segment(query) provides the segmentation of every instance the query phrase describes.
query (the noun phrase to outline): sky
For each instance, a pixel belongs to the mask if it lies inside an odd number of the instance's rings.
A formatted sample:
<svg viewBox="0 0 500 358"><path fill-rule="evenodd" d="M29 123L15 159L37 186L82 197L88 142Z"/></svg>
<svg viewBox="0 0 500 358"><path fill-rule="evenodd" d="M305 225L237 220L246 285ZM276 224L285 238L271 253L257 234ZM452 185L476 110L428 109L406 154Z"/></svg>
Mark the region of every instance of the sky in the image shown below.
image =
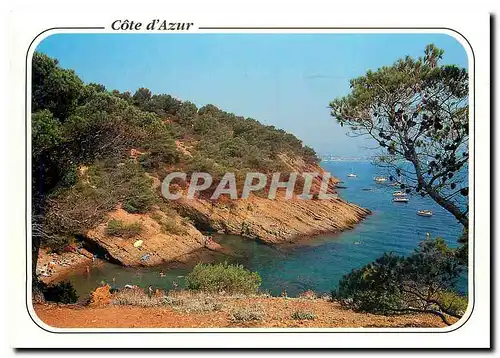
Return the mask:
<svg viewBox="0 0 500 358"><path fill-rule="evenodd" d="M62 67L73 69L85 83L93 82L105 85L108 90L134 91L140 87L147 87L154 93L167 93L180 99L192 101L199 107L211 103L223 110L281 128L294 134L319 153L343 156L370 156L369 140L361 138L350 138L330 115L328 105L334 98L349 94L349 80L386 65L390 65L398 59L407 55L414 57L422 56L426 45L432 43L445 50L443 64L454 64L467 68L467 55L460 43L452 37L442 34L290 34L55 34L43 40L36 50L58 59Z"/></svg>

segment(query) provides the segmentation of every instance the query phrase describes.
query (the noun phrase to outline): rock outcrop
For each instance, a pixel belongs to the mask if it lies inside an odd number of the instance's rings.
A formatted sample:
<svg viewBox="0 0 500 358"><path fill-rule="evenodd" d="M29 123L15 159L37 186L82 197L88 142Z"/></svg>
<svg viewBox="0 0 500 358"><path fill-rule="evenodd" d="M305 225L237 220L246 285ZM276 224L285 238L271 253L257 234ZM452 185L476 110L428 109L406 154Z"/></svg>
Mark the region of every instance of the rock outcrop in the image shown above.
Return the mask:
<svg viewBox="0 0 500 358"><path fill-rule="evenodd" d="M89 302L89 306L94 307L104 306L110 304L111 302L112 296L110 291L111 287L109 285L105 285L97 288L92 292L91 291Z"/></svg>
<svg viewBox="0 0 500 358"><path fill-rule="evenodd" d="M261 240L267 243L276 244L293 241L300 237L317 235L322 233L337 232L351 228L371 212L337 197L330 200L305 200L296 195L290 200L285 200L283 192L279 192L275 200L252 195L247 199L241 199L223 203L215 203L211 201L202 199L188 199L182 198L175 202L178 211L184 216L190 217L196 224L198 228L229 234L240 235ZM301 173L314 172L320 174L313 180L310 193L319 193L325 170L316 164L304 162L302 158L291 158L283 154L279 157L289 172ZM336 178L332 177L328 186L327 193L336 194L335 184L340 181Z"/></svg>
<svg viewBox="0 0 500 358"><path fill-rule="evenodd" d="M122 209L118 209L108 214L110 219L120 220L126 225L140 223L142 229L140 233L136 236L128 238L123 238L112 236L107 233L107 223L102 224L87 233L87 239L98 245L107 252L110 258L126 266L134 266L138 265L149 266L154 266L169 261L174 261L184 255L204 247L204 239L202 234L192 225L188 223L181 223L181 218L178 214L174 217L167 217L167 215L159 210L152 214L131 214ZM173 233L165 232L161 224L162 219L172 221L182 229L177 233ZM138 247L133 246L138 240L142 240L142 245Z"/></svg>
<svg viewBox="0 0 500 358"><path fill-rule="evenodd" d="M168 214L160 210L145 214L131 214L120 208L109 213L109 219L119 220L125 225L140 224L142 232L132 237L125 238L109 235L106 222L87 232L87 239L100 247L109 255L109 259L127 266L151 266L170 261L183 261L198 250L203 248L220 251L225 250L214 243L214 247L208 246L202 231L216 232L243 236L272 244L292 242L302 237L308 237L324 233L337 232L351 228L371 212L337 197L330 200L304 200L295 195L291 200L285 200L282 193L278 192L277 198L273 199L252 195L245 199L216 202L201 198L190 199L182 198L169 204L177 210L168 210ZM316 172L322 175L326 173L318 164L305 163L302 159L296 159L281 155L281 160L290 172ZM312 184L312 193L319 192L321 185L321 177L315 179ZM336 193L335 185L339 180L333 177L328 187L328 193ZM160 180L153 177L156 190L160 190ZM164 220L170 224L165 229ZM188 223L182 217L189 218ZM134 246L140 240L140 245ZM183 229L178 231L175 227Z"/></svg>
<svg viewBox="0 0 500 358"><path fill-rule="evenodd" d="M178 204L178 210L195 221L200 228L227 234L240 235L261 240L265 242L274 244L292 241L296 238L330 232L336 232L349 229L367 215L369 211L347 202L339 198L331 200L304 200L296 199L290 200L278 199L274 200L256 197L251 197L244 200L234 201L231 206L225 206L213 205L209 202L201 199L179 200Z"/></svg>

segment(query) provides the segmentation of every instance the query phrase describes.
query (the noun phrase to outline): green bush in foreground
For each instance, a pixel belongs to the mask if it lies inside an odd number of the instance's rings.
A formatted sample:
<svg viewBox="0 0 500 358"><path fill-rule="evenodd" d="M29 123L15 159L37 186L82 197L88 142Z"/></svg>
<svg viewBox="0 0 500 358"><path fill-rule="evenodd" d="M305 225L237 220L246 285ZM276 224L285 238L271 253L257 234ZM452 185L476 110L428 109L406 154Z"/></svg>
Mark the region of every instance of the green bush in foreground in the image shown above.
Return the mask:
<svg viewBox="0 0 500 358"><path fill-rule="evenodd" d="M246 307L235 310L231 315L231 320L237 322L259 321L263 319L265 315L263 311L262 307L256 306L248 306L250 307Z"/></svg>
<svg viewBox="0 0 500 358"><path fill-rule="evenodd" d="M112 219L108 223L106 230L106 234L111 236L115 236L125 238L130 238L136 236L141 233L143 228L141 223L137 222L130 224L126 224L119 220Z"/></svg>
<svg viewBox="0 0 500 358"><path fill-rule="evenodd" d="M128 305L144 307L152 307L161 306L166 304L164 297L159 297L153 296L151 297L147 294L141 289L125 289L117 292L114 297L112 303L116 305Z"/></svg>
<svg viewBox="0 0 500 358"><path fill-rule="evenodd" d="M214 264L205 264L199 263L186 278L186 285L188 289L208 291L209 292L241 293L246 294L256 293L261 283L261 278L258 273L249 271L241 265L231 265L226 263Z"/></svg>
<svg viewBox="0 0 500 358"><path fill-rule="evenodd" d="M332 297L340 302L345 307L360 311L382 314L415 313L429 313L439 316L446 324L450 325L449 316L460 319L463 315L467 307L467 299L455 293L458 279L463 271L462 261L457 256L457 249L449 249L443 239L438 238L434 240L428 239L420 243L412 255L405 257L387 253L373 262L344 276L339 283L338 289L332 292Z"/></svg>
<svg viewBox="0 0 500 358"><path fill-rule="evenodd" d="M442 291L437 296L437 301L451 313L458 316L463 316L468 306L468 298L457 293L452 291Z"/></svg>
<svg viewBox="0 0 500 358"><path fill-rule="evenodd" d="M317 315L311 312L303 311L296 311L292 314L291 318L295 320L315 320L317 317Z"/></svg>

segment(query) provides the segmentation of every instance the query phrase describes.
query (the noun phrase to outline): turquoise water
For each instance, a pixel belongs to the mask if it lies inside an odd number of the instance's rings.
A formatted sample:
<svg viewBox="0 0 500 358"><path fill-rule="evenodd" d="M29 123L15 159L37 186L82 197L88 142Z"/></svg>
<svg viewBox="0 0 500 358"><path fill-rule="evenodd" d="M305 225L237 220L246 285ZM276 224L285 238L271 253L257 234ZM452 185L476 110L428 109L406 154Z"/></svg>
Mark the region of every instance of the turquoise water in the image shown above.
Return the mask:
<svg viewBox="0 0 500 358"><path fill-rule="evenodd" d="M90 275L75 274L69 278L74 284L78 294L84 297L102 281L112 283L114 278L115 285L136 284L142 287L152 286L170 290L175 280L181 288L184 283L184 278L196 261L211 262L238 262L251 270L259 272L262 278L261 289L275 295L280 295L284 289L290 296L294 296L306 290L327 293L338 284L339 279L345 274L372 261L387 251L405 255L410 254L420 241L424 240L428 232L433 237L439 236L446 240L450 246L456 246L456 240L461 233L461 227L453 216L429 199L411 195L409 203L392 203L392 194L397 188L387 185L375 183L374 177L381 174L378 168L367 162L337 162L321 163L324 168L343 181L347 189L338 189L342 198L371 210L372 214L359 224L354 229L337 234L325 235L302 242L298 245L274 247L236 236L224 235L215 236L214 240L231 249L231 256L212 252L203 252L190 264L172 264L161 267L149 268L126 268L108 263L92 268ZM431 217L423 217L416 215L417 210L430 209L435 214ZM464 278L460 284L460 291L465 292L467 286ZM358 178L347 178L350 172L356 173ZM164 271L166 277L159 277L160 270Z"/></svg>

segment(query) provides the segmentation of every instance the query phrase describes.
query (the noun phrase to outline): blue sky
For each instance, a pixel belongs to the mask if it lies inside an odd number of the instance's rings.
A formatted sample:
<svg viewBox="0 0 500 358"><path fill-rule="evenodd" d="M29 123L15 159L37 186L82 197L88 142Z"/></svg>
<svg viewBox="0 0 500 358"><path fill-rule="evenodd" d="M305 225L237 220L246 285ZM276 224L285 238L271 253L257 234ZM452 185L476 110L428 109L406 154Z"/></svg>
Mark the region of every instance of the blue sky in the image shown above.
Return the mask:
<svg viewBox="0 0 500 358"><path fill-rule="evenodd" d="M367 140L349 138L329 114L328 105L331 100L349 92L349 79L362 75L369 69L374 70L407 55L417 57L422 55L426 44L432 43L445 50L444 63L467 67L467 55L461 45L452 37L439 34L155 34L57 34L44 39L37 50L58 59L62 67L74 69L83 81L102 83L108 90L133 91L140 87L147 87L154 93L167 93L184 100L189 100L200 106L211 103L224 110L282 128L293 133L320 153L329 153L346 156L370 155Z"/></svg>

